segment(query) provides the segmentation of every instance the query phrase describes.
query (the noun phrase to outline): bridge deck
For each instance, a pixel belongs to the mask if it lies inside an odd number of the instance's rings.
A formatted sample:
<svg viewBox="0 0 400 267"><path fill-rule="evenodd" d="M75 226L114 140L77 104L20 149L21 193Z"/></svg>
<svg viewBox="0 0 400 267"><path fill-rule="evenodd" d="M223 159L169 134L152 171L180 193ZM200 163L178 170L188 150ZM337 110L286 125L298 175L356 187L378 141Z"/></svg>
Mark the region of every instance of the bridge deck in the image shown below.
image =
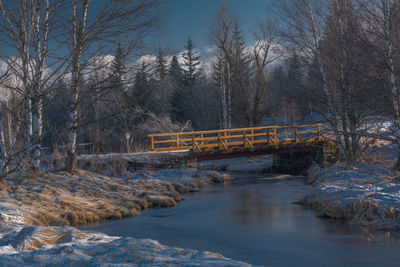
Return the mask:
<svg viewBox="0 0 400 267"><path fill-rule="evenodd" d="M249 149L257 147L272 147L278 148L284 146L295 144L297 145L302 144L307 145L321 141L321 124L306 124L302 125L280 126L271 126L247 128L228 129L224 130L203 131L189 132L154 134L149 135L151 142L151 147L153 151L169 151L192 150L192 152L225 151L237 148L244 148Z"/></svg>

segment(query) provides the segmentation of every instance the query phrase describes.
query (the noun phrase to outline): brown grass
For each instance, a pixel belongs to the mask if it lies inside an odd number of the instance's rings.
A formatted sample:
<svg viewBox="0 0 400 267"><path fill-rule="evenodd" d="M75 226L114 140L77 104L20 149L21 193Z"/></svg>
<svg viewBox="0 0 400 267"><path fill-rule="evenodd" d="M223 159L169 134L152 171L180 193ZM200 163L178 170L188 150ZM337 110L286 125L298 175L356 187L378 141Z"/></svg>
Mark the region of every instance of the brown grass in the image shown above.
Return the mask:
<svg viewBox="0 0 400 267"><path fill-rule="evenodd" d="M400 212L396 208L379 206L379 204L371 200L363 199L359 199L347 205L344 205L339 202L325 201L315 201L309 202L304 199L298 202L298 204L309 206L317 212L317 216L342 220L346 222L351 226L365 228L371 230L400 230L396 225L389 222L400 219Z"/></svg>
<svg viewBox="0 0 400 267"><path fill-rule="evenodd" d="M54 226L65 225L75 225L91 223L112 219L119 219L125 217L138 215L142 209L154 207L173 207L183 199L176 189L180 191L189 191L182 189L182 185L176 187L169 183L157 181L137 181L123 182L119 180L84 171L79 171L72 175L65 172L42 174L35 177L29 176L14 176L7 178L4 182L9 191L3 192L0 201L11 201L16 202L25 209L24 215L26 222L30 225Z"/></svg>
<svg viewBox="0 0 400 267"><path fill-rule="evenodd" d="M31 251L39 249L45 245L52 245L69 242L74 239L79 239L88 238L85 234L73 228L69 227L63 227L59 228L55 227L25 227L16 234L11 234L11 236L5 238L9 240L9 244L18 251Z"/></svg>

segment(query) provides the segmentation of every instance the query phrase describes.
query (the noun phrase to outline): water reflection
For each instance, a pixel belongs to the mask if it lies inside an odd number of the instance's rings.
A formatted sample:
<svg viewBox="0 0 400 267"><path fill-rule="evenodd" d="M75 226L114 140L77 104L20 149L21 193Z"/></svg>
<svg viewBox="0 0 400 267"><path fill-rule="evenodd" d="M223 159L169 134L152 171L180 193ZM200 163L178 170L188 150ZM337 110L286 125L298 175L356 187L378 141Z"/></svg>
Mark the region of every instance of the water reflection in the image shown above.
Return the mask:
<svg viewBox="0 0 400 267"><path fill-rule="evenodd" d="M397 266L400 259L398 242L388 242L393 240L392 235L380 234L381 240L373 243L368 234L352 229L337 221L317 218L312 210L292 203L311 189L303 184L301 178L273 179L277 177L269 175L234 174L234 180L230 183L210 187L203 192L187 195L185 201L173 208L144 211L141 216L89 227L82 227L85 229L99 231L114 235L156 239L167 245L218 252L228 257L256 264L272 266Z"/></svg>

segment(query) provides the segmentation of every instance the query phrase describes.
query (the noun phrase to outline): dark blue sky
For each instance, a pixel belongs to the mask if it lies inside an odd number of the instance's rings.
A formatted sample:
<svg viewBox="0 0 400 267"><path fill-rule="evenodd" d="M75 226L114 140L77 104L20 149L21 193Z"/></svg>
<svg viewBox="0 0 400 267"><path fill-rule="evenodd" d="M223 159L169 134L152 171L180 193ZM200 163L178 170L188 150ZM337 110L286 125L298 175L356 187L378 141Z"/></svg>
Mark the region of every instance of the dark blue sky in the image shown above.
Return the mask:
<svg viewBox="0 0 400 267"><path fill-rule="evenodd" d="M237 17L241 19L243 31L245 31L245 38L251 42L252 38L251 30L256 22L257 18L265 18L268 13L268 8L274 0L184 0L166 0L166 7L163 15L164 33L153 41L153 45L178 51L182 50L188 37L192 38L198 50L202 51L209 45L208 32L206 25L208 25L212 22L219 5L225 1L231 8Z"/></svg>

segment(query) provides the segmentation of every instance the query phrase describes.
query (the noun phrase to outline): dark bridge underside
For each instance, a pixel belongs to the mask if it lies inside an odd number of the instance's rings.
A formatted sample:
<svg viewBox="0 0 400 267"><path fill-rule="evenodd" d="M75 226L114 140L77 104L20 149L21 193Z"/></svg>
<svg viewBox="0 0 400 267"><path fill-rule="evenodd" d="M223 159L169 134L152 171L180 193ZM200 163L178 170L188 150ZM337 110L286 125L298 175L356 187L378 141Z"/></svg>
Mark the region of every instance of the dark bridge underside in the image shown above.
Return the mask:
<svg viewBox="0 0 400 267"><path fill-rule="evenodd" d="M288 145L280 147L273 147L269 146L267 147L245 148L235 149L224 151L219 151L221 150L216 151L204 152L193 152L193 154L197 159L197 161L215 160L233 158L258 156L272 154L292 153L297 152L307 152L316 151L320 150L323 145L323 142L319 142L319 143L303 145L299 144Z"/></svg>
<svg viewBox="0 0 400 267"><path fill-rule="evenodd" d="M327 142L317 142L310 144L289 144L279 147L274 147L270 146L266 147L243 148L227 151L217 151L198 153L193 153L193 155L198 161L215 160L231 158L259 156L264 155L273 154L273 164L270 170L277 173L298 174L305 174L313 164L317 164L321 166L325 165L330 160L330 156L333 155L332 150Z"/></svg>

